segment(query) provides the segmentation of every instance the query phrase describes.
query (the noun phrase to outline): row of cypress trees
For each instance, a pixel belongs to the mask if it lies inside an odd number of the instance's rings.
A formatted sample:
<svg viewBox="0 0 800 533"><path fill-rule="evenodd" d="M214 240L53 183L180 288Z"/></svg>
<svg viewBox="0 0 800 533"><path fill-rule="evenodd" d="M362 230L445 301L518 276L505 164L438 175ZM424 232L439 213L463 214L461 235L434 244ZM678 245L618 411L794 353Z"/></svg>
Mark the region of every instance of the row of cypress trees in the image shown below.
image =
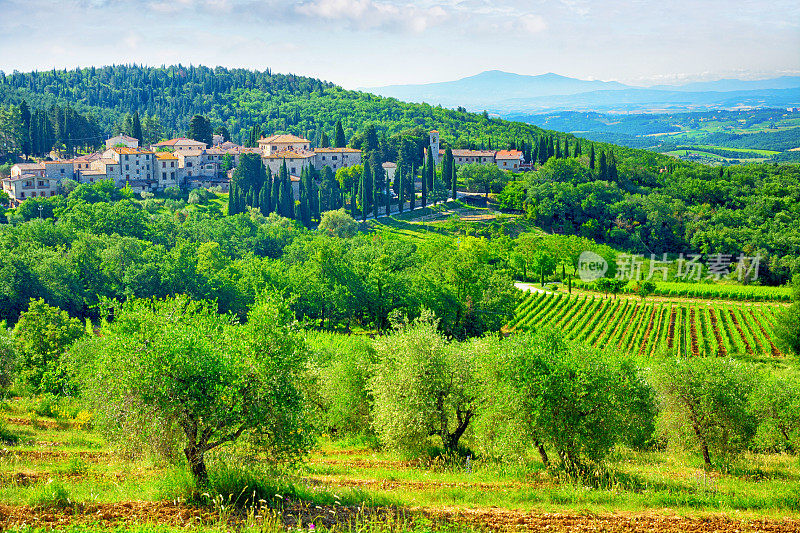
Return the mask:
<svg viewBox="0 0 800 533"><path fill-rule="evenodd" d="M233 176L229 193L228 212L231 215L245 212L248 207L258 208L265 217L273 212L281 216L298 220L307 227L312 227L314 221L319 221L321 212L342 208L342 196L339 185L335 179L332 170L327 166L323 169L321 179L319 173L313 165L303 168L300 178L298 202L295 198L290 176L284 160L277 176L273 177L270 169L264 166L259 154L243 154Z"/></svg>

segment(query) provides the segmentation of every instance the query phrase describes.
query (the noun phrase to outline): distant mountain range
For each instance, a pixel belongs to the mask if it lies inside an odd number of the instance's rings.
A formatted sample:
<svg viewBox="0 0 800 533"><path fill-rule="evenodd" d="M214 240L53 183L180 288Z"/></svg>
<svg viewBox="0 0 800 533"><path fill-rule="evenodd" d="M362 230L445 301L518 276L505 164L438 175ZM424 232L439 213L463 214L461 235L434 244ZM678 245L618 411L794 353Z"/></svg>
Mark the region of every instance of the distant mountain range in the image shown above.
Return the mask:
<svg viewBox="0 0 800 533"><path fill-rule="evenodd" d="M590 110L608 112L652 111L656 110L685 111L720 108L800 106L800 76L786 76L763 80L738 80L734 79L648 87L637 87L616 82L577 79L550 73L534 76L516 74L493 70L454 81L415 85L397 85L361 89L377 94L412 102L423 102L452 108L462 106L471 111L485 110L501 115L567 110Z"/></svg>

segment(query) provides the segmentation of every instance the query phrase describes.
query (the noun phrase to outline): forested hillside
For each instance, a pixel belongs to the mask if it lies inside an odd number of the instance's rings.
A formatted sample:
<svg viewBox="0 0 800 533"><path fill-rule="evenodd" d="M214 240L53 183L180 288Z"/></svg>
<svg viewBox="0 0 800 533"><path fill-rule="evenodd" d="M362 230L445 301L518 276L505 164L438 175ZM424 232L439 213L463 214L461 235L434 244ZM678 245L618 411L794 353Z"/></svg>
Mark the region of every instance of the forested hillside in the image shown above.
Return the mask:
<svg viewBox="0 0 800 533"><path fill-rule="evenodd" d="M507 146L510 141L533 138L542 132L539 128L519 123L491 119L482 115L444 109L423 104L409 104L360 92L345 90L330 83L306 77L236 69L172 66L163 69L131 65L97 68L12 74L0 76L0 104L18 104L24 100L34 107L48 107L56 103L74 105L79 111L92 114L107 134L113 133L125 114L138 111L140 115L156 116L163 126L165 135L183 133L194 113L207 116L215 126L226 125L234 140L245 144L250 127L255 126L265 133L284 131L313 138L319 128L331 135L338 120L342 121L348 139L370 123L375 124L381 134L389 135L418 126L440 130L443 139L457 146Z"/></svg>

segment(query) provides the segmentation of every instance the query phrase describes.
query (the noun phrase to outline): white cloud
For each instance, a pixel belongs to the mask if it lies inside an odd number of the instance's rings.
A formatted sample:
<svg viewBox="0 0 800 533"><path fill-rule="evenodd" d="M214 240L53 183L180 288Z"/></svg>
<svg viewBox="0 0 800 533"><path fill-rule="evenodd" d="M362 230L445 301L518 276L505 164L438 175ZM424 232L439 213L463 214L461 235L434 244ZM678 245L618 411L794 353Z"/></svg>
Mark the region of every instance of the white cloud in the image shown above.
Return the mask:
<svg viewBox="0 0 800 533"><path fill-rule="evenodd" d="M295 6L294 12L307 18L339 22L351 29L407 30L418 33L422 32L445 21L448 17L447 11L441 6L419 7L413 4L402 4L373 0L310 0Z"/></svg>
<svg viewBox="0 0 800 533"><path fill-rule="evenodd" d="M537 34L547 29L547 25L545 21L541 16L533 14L524 14L519 19L519 26L525 31L530 34Z"/></svg>

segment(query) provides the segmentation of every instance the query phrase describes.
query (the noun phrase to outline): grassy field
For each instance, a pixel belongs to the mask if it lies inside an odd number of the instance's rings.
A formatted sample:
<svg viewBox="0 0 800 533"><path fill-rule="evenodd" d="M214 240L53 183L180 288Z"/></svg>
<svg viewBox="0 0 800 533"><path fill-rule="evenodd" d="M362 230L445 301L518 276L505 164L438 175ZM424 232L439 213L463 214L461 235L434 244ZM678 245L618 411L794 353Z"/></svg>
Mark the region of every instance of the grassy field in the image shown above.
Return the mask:
<svg viewBox="0 0 800 533"><path fill-rule="evenodd" d="M612 466L604 481L592 487L547 471L535 456L516 462L501 463L479 459L411 461L397 455L377 451L357 441L337 442L323 438L293 477L265 487L257 466L252 466L251 481L228 482L220 472L219 456L210 463L214 492L195 495L185 466L149 457L128 457L114 451L83 417L37 415L45 402L28 399L11 399L2 404L5 445L0 454L0 531L44 531L44 527L67 531L267 531L324 529L348 531L458 531L524 529L535 531L796 531L800 526L800 464L794 455L745 455L726 472L706 472L698 455L676 450L641 453L619 448L613 455ZM249 498L251 490L258 490L258 503L236 504Z"/></svg>

